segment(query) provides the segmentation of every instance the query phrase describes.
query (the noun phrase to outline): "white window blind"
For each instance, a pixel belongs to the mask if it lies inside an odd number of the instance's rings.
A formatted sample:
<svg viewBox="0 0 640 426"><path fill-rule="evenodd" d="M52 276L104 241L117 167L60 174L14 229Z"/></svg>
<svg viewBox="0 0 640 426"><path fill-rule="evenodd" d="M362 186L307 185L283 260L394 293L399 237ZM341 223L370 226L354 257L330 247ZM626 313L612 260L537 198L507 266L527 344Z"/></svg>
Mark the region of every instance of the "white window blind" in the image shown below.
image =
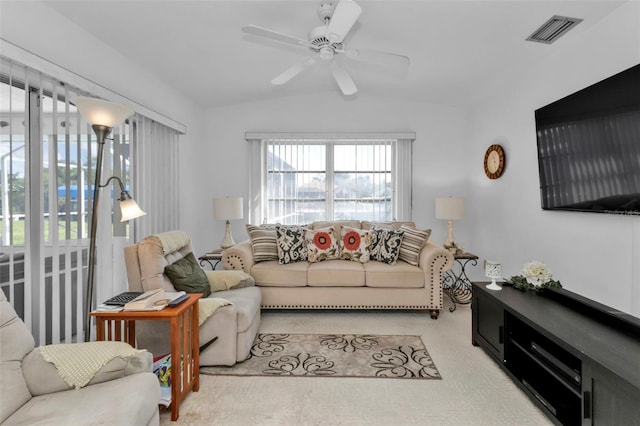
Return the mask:
<svg viewBox="0 0 640 426"><path fill-rule="evenodd" d="M178 132L157 122L138 115L135 126L136 142L132 155L132 160L137 164L132 174L132 180L135 184L136 192L134 196L139 205L148 213L135 227L135 241L139 241L146 236L179 228L180 213L178 196L179 192L179 178L178 174L179 156L178 144L179 138Z"/></svg>
<svg viewBox="0 0 640 426"><path fill-rule="evenodd" d="M97 145L95 134L73 106L73 98L92 94L2 56L0 62L0 229L0 287L34 336L38 344L76 341L83 334L90 219L96 163ZM96 300L101 301L127 288L122 249L124 245L132 242L135 227L142 225L147 217L154 217L154 223L175 223L177 217L168 204L158 208L157 199L172 203L177 199L177 185L171 185L161 179L175 181L177 164L175 143L178 133L139 115L134 115L111 133L105 147L103 162L103 185L111 175L119 176L133 196L149 215L129 222L121 223L117 203L120 193L118 186L109 185L101 190L97 235ZM139 183L136 165L140 160L163 166L148 174L152 183L141 199L136 192ZM157 184L158 180L165 183L162 195L158 198Z"/></svg>
<svg viewBox="0 0 640 426"><path fill-rule="evenodd" d="M257 223L303 224L319 220L409 220L411 207L411 142L416 137L412 134L402 134L403 137L390 137L384 134L343 135L293 134L282 135L264 134L247 134L247 139L252 142L252 156L250 200L250 222Z"/></svg>

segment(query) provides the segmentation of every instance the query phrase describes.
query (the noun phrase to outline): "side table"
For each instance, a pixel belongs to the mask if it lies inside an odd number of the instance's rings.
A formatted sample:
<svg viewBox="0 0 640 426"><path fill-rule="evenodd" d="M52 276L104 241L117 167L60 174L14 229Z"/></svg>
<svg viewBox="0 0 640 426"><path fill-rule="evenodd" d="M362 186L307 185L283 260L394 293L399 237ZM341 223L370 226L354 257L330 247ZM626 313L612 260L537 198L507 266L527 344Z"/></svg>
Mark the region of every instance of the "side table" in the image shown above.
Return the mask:
<svg viewBox="0 0 640 426"><path fill-rule="evenodd" d="M222 260L222 249L215 249L210 252L206 253L198 258L200 265L204 267L206 262L210 266L212 270L215 270Z"/></svg>
<svg viewBox="0 0 640 426"><path fill-rule="evenodd" d="M170 321L171 373L171 421L176 421L179 416L179 405L189 391L197 392L199 388L199 307L198 301L203 294L190 294L189 298L175 307L167 307L159 311L130 311L108 312L95 311L90 313L96 320L96 328L97 340L102 341L107 340L124 341L135 347L136 340L135 329L136 321Z"/></svg>
<svg viewBox="0 0 640 426"><path fill-rule="evenodd" d="M472 267L477 265L478 256L467 252L454 254L454 259L455 263L451 270L447 271L443 276L443 290L451 300L454 305L448 310L452 312L456 310L456 304L467 304L471 303L472 295L472 284L467 275L466 268L470 263Z"/></svg>

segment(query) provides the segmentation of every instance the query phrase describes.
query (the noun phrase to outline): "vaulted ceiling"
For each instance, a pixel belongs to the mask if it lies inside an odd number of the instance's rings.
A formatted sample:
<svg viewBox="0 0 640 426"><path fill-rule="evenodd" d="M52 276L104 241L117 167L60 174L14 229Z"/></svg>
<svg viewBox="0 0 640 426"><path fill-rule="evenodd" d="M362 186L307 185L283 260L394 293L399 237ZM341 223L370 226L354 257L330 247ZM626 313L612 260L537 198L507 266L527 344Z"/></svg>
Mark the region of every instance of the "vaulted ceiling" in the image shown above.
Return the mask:
<svg viewBox="0 0 640 426"><path fill-rule="evenodd" d="M407 73L399 73L380 66L347 59L343 62L359 89L357 96L382 96L459 106L464 106L486 95L485 89L489 83L508 75L525 72L529 66L551 55L565 43L569 44L624 2L612 0L596 1L512 1L356 0L362 8L362 14L345 41L346 47L378 50L406 55L412 61ZM221 1L213 0L185 1L47 0L46 4L127 57L206 108L289 95L331 92L337 97L343 97L325 64L308 69L284 86L272 86L269 81L295 63L313 54L309 49L260 39L243 33L240 27L251 24L306 39L308 31L321 23L317 14L321 0L271 1ZM576 17L585 20L552 45L524 41L528 36L553 15Z"/></svg>

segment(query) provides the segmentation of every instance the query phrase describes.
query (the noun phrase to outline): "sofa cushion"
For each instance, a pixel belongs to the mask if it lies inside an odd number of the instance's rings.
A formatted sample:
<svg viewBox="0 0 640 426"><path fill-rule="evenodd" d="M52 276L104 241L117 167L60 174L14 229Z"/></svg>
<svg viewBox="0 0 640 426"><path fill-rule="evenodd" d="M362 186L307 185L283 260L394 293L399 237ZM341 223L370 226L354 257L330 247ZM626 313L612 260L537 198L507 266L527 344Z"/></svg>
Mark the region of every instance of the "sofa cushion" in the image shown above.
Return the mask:
<svg viewBox="0 0 640 426"><path fill-rule="evenodd" d="M20 319L12 306L7 300L4 292L0 289L0 340L3 344L0 344L0 394L2 398L0 405L0 424L2 422L31 398L22 370L22 360L34 347L34 339L24 323Z"/></svg>
<svg viewBox="0 0 640 426"><path fill-rule="evenodd" d="M311 229L305 230L305 240L307 248L308 262L313 263L333 259L337 259L339 255L339 247L335 232L335 228L331 225L330 227L311 230Z"/></svg>
<svg viewBox="0 0 640 426"><path fill-rule="evenodd" d="M275 225L264 225L258 226L247 224L246 227L251 242L253 254L253 258L255 262L260 262L274 260L278 260L277 237L275 227Z"/></svg>
<svg viewBox="0 0 640 426"><path fill-rule="evenodd" d="M400 252L400 249L404 234L404 230L398 230L379 228L375 225L372 225L371 231L371 241L370 248L371 252L370 256L372 260L392 265L396 263Z"/></svg>
<svg viewBox="0 0 640 426"><path fill-rule="evenodd" d="M307 282L309 286L322 287L345 287L347 286L356 287L365 285L365 275L362 263L342 260L330 260L323 262L309 264L307 272Z"/></svg>
<svg viewBox="0 0 640 426"><path fill-rule="evenodd" d="M371 243L371 232L366 230L359 229L343 226L341 229L341 236L339 242L340 259L349 260L365 263L369 261L370 256L369 247Z"/></svg>
<svg viewBox="0 0 640 426"><path fill-rule="evenodd" d="M31 399L3 423L3 425L24 425L41 424L62 425L105 424L126 426L147 425L157 416L160 393L157 376L150 372L127 376L122 378L89 386L79 390L75 389L38 396Z"/></svg>
<svg viewBox="0 0 640 426"><path fill-rule="evenodd" d="M177 291L184 291L187 293L201 293L205 297L209 296L211 290L208 278L204 271L198 263L193 253L189 253L187 256L165 267L164 271Z"/></svg>
<svg viewBox="0 0 640 426"><path fill-rule="evenodd" d="M175 292L176 290L164 272L164 268L168 265L174 263L193 251L191 242L179 250L165 255L161 240L155 236L147 236L137 244L137 257L128 261L128 268L130 261L133 268L139 268L142 291L147 291L161 288L170 292Z"/></svg>
<svg viewBox="0 0 640 426"><path fill-rule="evenodd" d="M259 312L261 303L260 289L253 287L246 288L236 289L225 291L220 291L211 297L220 297L232 303L233 307L237 314L237 333L245 332L251 325L255 317L257 312Z"/></svg>
<svg viewBox="0 0 640 426"><path fill-rule="evenodd" d="M428 229L423 231L403 225L399 229L405 231L400 249L399 259L404 261L412 265L417 266L419 261L419 256L421 250L427 242L432 230Z"/></svg>
<svg viewBox="0 0 640 426"><path fill-rule="evenodd" d="M419 288L424 287L425 278L424 271L418 267L409 264L403 261L399 261L395 264L386 264L379 262L370 262L364 265L365 277L365 285L368 287L393 288Z"/></svg>
<svg viewBox="0 0 640 426"><path fill-rule="evenodd" d="M304 237L304 232L306 228L294 226L284 226L276 225L276 238L279 264L285 264L307 260L307 249Z"/></svg>
<svg viewBox="0 0 640 426"><path fill-rule="evenodd" d="M265 261L253 265L250 273L254 278L257 286L270 286L295 287L306 286L307 280L307 269L309 265L307 262L298 262L280 265L277 261Z"/></svg>

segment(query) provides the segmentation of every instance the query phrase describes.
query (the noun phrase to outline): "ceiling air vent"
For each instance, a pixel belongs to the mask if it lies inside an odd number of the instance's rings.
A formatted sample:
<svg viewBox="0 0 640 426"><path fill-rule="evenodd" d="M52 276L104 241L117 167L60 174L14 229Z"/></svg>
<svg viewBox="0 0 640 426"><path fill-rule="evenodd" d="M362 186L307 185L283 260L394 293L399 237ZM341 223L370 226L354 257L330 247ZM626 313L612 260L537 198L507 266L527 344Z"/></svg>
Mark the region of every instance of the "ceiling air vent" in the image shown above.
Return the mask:
<svg viewBox="0 0 640 426"><path fill-rule="evenodd" d="M582 19L559 16L555 15L546 22L525 40L530 41L551 44L564 34L582 21Z"/></svg>

